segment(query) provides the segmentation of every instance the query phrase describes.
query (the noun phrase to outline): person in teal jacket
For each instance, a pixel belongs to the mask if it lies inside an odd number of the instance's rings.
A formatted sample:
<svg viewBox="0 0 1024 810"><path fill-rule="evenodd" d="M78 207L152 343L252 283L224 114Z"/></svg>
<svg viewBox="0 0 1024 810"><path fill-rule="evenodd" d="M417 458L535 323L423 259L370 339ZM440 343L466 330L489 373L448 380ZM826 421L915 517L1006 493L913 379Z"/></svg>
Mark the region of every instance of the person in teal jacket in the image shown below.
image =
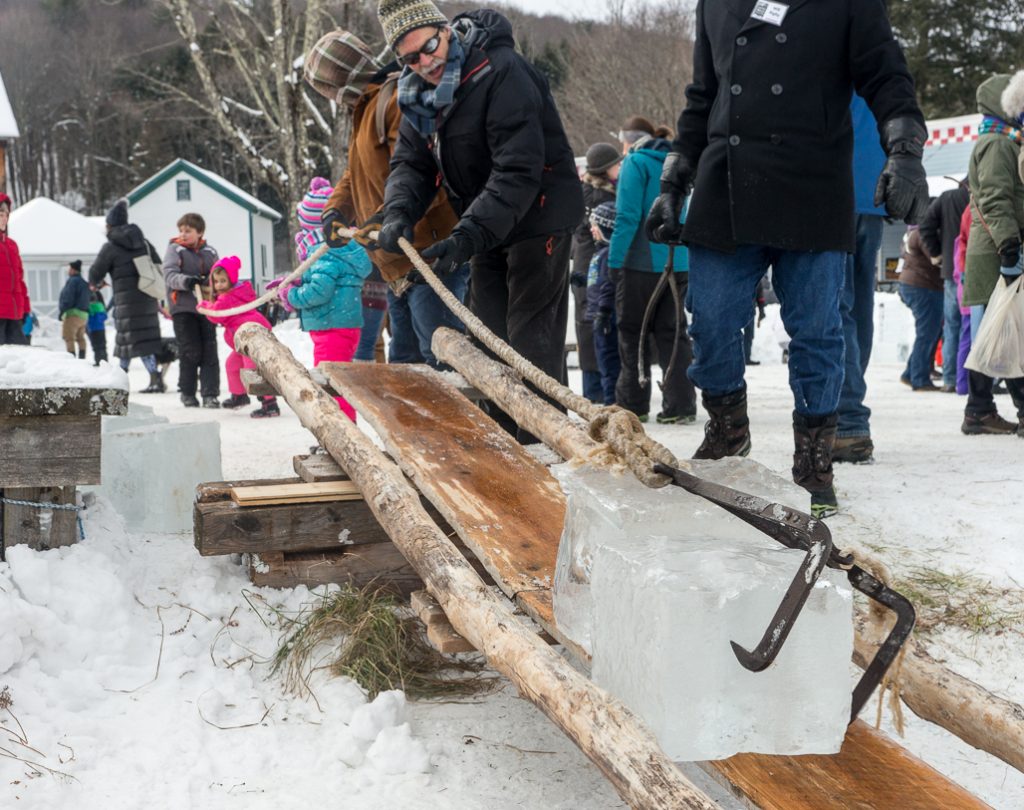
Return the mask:
<svg viewBox="0 0 1024 810"><path fill-rule="evenodd" d="M608 258L611 275L616 281L615 304L621 365L616 388L616 404L636 413L642 421L647 421L651 397L649 352L644 353L644 383L640 378L640 348L649 337L641 333L644 315L669 257L670 247L647 240L644 226L647 213L659 192L662 167L670 146L671 131L664 127L655 128L647 119L635 116L626 121L620 133L626 155L620 172L616 197L617 216ZM686 248L674 247L673 264L678 299L674 300L668 287L654 303L648 321L648 333L653 335L662 372L663 407L656 418L659 423L693 423L696 415L696 392L686 373L693 357L683 304L687 286L688 258Z"/></svg>
<svg viewBox="0 0 1024 810"><path fill-rule="evenodd" d="M299 312L301 328L310 334L313 344L314 366L326 361L351 362L358 344L363 322L361 292L364 280L370 273L373 265L363 246L351 241L341 247L329 249L300 279L299 285L280 285L278 295L286 310ZM343 397L337 397L338 405L352 421L356 420L355 410Z"/></svg>

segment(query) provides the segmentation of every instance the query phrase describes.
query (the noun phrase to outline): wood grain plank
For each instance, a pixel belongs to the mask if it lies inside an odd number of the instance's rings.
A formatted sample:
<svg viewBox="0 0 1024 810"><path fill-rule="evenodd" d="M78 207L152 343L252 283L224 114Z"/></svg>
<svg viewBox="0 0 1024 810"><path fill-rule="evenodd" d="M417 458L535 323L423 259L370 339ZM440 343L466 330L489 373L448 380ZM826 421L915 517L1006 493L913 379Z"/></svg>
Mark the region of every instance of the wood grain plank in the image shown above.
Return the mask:
<svg viewBox="0 0 1024 810"><path fill-rule="evenodd" d="M40 551L74 544L79 541L78 514L73 510L48 509L31 506L24 506L4 503L3 508L3 518L0 536L0 546L7 548L20 543ZM0 490L0 495L6 498L31 502L68 505L76 503L76 488L71 486L22 488L8 487Z"/></svg>
<svg viewBox="0 0 1024 810"><path fill-rule="evenodd" d="M20 416L0 417L0 487L44 487L100 483L101 466L100 462L101 438L99 416L57 416Z"/></svg>
<svg viewBox="0 0 1024 810"><path fill-rule="evenodd" d="M439 374L425 366L323 363L320 367L335 386L371 424L414 484L448 521L509 597L530 590L550 588L564 513L564 497L559 486L546 468Z"/></svg>
<svg viewBox="0 0 1024 810"><path fill-rule="evenodd" d="M309 502L360 500L362 496L358 489L350 480L337 480L328 482L278 484L241 486L232 488L231 493L232 499L241 506L253 506Z"/></svg>
<svg viewBox="0 0 1024 810"><path fill-rule="evenodd" d="M347 480L348 476L332 457L328 455L319 453L310 455L297 455L293 457L293 468L296 473L304 482L311 483L330 481Z"/></svg>
<svg viewBox="0 0 1024 810"><path fill-rule="evenodd" d="M400 466L483 562L504 592L556 639L567 642L554 621L550 590L565 507L563 496L550 474L499 428L435 373L413 367L321 364L326 375L377 431ZM769 810L926 810L979 810L988 806L880 733L858 721L852 725L839 755L786 757L750 753L706 764L746 803Z"/></svg>
<svg viewBox="0 0 1024 810"><path fill-rule="evenodd" d="M391 542L352 546L340 551L285 554L278 558L275 553L255 555L250 561L249 572L251 581L258 586L280 588L302 586L313 587L329 584L350 585L356 588L377 585L404 596L423 587L422 581L395 546Z"/></svg>
<svg viewBox="0 0 1024 810"><path fill-rule="evenodd" d="M55 386L36 389L0 388L0 417L57 415L74 416L122 415L127 414L128 390L91 387L77 387Z"/></svg>

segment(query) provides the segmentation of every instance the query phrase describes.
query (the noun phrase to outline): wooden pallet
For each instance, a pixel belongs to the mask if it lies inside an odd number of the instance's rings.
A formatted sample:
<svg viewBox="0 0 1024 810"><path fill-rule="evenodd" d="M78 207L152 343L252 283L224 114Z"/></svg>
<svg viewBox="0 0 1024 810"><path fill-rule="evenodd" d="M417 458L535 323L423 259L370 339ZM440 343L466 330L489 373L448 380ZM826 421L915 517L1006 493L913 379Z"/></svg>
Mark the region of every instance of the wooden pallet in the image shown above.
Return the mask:
<svg viewBox="0 0 1024 810"><path fill-rule="evenodd" d="M553 636L561 640L551 605L551 586L565 505L561 491L549 472L438 374L411 366L324 364L320 367L334 386L376 430L399 465L493 575L497 585ZM743 800L766 810L808 810L821 808L974 810L988 806L880 733L858 720L852 725L839 755L793 757L746 754L707 764L707 769Z"/></svg>

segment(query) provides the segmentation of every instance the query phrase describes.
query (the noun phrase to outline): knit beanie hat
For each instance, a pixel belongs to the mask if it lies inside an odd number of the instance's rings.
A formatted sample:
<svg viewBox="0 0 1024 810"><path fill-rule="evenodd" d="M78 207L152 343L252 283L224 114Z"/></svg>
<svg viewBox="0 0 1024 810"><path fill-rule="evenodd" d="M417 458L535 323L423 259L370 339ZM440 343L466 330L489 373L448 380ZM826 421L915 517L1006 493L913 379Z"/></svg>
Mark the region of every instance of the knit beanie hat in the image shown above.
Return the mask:
<svg viewBox="0 0 1024 810"><path fill-rule="evenodd" d="M69 263L69 266L77 272L81 273L82 265L82 260L74 260Z"/></svg>
<svg viewBox="0 0 1024 810"><path fill-rule="evenodd" d="M211 275L214 270L223 269L227 277L232 286L237 285L241 264L240 259L236 256L224 256L216 262L211 269Z"/></svg>
<svg viewBox="0 0 1024 810"><path fill-rule="evenodd" d="M301 228L309 230L321 228L321 216L327 201L333 191L333 187L329 180L320 176L312 178L309 188L302 200L297 206L297 216Z"/></svg>
<svg viewBox="0 0 1024 810"><path fill-rule="evenodd" d="M371 79L382 69L368 45L350 32L339 29L321 37L306 58L304 69L305 80L321 95L330 100L353 107L365 91Z"/></svg>
<svg viewBox="0 0 1024 810"><path fill-rule="evenodd" d="M597 226L602 235L603 241L610 242L614 228L616 217L616 207L614 202L608 201L600 204L595 208L591 214L590 219L591 224Z"/></svg>
<svg viewBox="0 0 1024 810"><path fill-rule="evenodd" d="M107 225L111 227L122 226L128 224L128 201L124 198L120 198L108 212L105 219Z"/></svg>
<svg viewBox="0 0 1024 810"><path fill-rule="evenodd" d="M596 143L589 147L586 153L586 172L593 174L602 174L606 172L623 159L622 152L610 143Z"/></svg>
<svg viewBox="0 0 1024 810"><path fill-rule="evenodd" d="M450 22L430 0L380 0L378 15L385 39L390 47L394 48L403 36L414 29L429 26L447 26Z"/></svg>

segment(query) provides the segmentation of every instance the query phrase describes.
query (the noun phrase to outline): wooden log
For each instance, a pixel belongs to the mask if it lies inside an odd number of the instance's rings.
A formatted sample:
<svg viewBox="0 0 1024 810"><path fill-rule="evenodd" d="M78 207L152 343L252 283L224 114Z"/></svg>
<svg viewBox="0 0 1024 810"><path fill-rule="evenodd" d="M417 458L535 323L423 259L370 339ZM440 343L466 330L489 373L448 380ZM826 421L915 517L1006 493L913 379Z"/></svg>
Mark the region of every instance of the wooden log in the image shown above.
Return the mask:
<svg viewBox="0 0 1024 810"><path fill-rule="evenodd" d="M900 677L900 696L909 708L921 718L941 726L971 745L993 755L1024 773L1024 707L999 697L938 663L914 637L908 640ZM879 645L866 614L858 613L857 618L853 661L864 669L877 652Z"/></svg>
<svg viewBox="0 0 1024 810"><path fill-rule="evenodd" d="M278 588L295 587L303 584L310 588L328 584L349 585L356 588L377 585L405 597L422 588L422 582L416 572L393 544L388 542L357 545L338 551L293 553L267 552L251 555L248 566L250 579L255 585Z"/></svg>
<svg viewBox="0 0 1024 810"><path fill-rule="evenodd" d="M2 533L0 531L0 546L6 548L18 544L26 544L31 548L40 551L74 544L79 541L78 512L68 509L50 509L43 507L18 505L4 502L3 507ZM76 501L76 486L59 486L55 487L34 487L26 488L8 487L0 490L0 496L12 500L59 505L74 505Z"/></svg>
<svg viewBox="0 0 1024 810"><path fill-rule="evenodd" d="M565 458L584 458L597 449L598 444L587 435L582 424L570 421L567 416L531 391L508 366L493 360L472 345L464 334L448 329L441 329L434 332L432 347L438 357L445 357L447 362L454 365L450 358L458 357L460 372L464 369L472 375L472 384L486 396L498 403L520 426L544 440L546 444Z"/></svg>
<svg viewBox="0 0 1024 810"><path fill-rule="evenodd" d="M100 416L79 416L47 415L0 417L0 487L48 487L83 484L100 484L101 448Z"/></svg>
<svg viewBox="0 0 1024 810"><path fill-rule="evenodd" d="M924 712L921 716L943 727L972 745L986 751L1021 770L1024 763L1024 709L1005 700L996 705L992 700L999 700L982 688L928 658L908 653L903 665L902 698L913 708L915 704ZM466 340L458 341L449 330L437 330L433 340L433 349L439 359L452 365L471 383L486 391L498 404L516 418L514 411L528 416L551 408L523 385L516 389L492 383L500 375L489 365L497 365ZM532 419L529 430L551 446L564 439L564 431L574 426L565 414L555 411L558 418ZM864 631L863 623L855 625L855 645L854 662L863 667L866 659L878 645ZM993 726L988 728L988 716L993 716ZM965 717L970 712L976 712L973 718ZM534 401L532 405L526 400L531 397Z"/></svg>
<svg viewBox="0 0 1024 810"><path fill-rule="evenodd" d="M293 468L298 476L307 483L312 483L347 480L348 476L329 455L317 453L310 455L297 455L293 457Z"/></svg>
<svg viewBox="0 0 1024 810"><path fill-rule="evenodd" d="M262 374L282 393L299 418L359 486L376 516L444 609L456 630L485 654L490 665L511 679L518 689L560 727L604 773L631 808L700 808L712 810L715 803L691 784L665 756L642 723L623 704L590 682L516 619L507 605L491 592L454 545L432 521L399 469L374 446L370 439L338 410L336 402L316 386L304 369L268 330L246 323L236 333L236 349L254 360Z"/></svg>

